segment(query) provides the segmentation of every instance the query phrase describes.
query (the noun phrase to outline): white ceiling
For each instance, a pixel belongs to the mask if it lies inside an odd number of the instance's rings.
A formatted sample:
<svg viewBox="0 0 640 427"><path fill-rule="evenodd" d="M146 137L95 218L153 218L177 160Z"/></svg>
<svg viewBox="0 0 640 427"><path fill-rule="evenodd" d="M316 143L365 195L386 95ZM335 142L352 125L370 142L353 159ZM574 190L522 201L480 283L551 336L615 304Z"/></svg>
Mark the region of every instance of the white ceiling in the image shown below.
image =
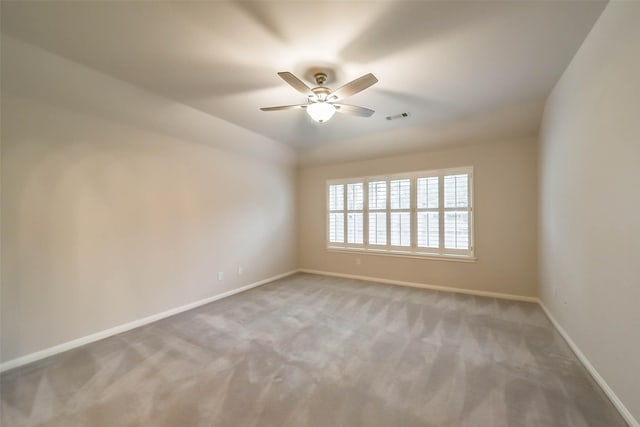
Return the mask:
<svg viewBox="0 0 640 427"><path fill-rule="evenodd" d="M603 1L449 1L437 2L415 1L259 1L251 2L2 2L2 32L138 86L302 150L319 151L330 145L367 150L366 139L372 139L371 148L387 146L389 138L425 139L425 143L450 142L507 134L529 134L537 132L543 102L607 3ZM376 109L376 114L369 119L338 115L323 125L313 123L303 111L260 112L259 107L305 102L304 96L290 88L275 73L288 70L303 78L308 66L329 65L336 71L336 81L328 85L333 88L370 71L376 75L380 83L344 102ZM384 116L410 112L408 119L387 122Z"/></svg>

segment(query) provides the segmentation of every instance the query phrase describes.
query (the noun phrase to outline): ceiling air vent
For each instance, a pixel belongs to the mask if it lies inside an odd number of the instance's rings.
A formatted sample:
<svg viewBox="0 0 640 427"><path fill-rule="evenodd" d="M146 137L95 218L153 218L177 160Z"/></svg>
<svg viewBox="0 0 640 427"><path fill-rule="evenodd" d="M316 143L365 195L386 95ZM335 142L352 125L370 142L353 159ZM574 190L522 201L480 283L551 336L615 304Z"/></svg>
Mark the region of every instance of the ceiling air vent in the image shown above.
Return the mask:
<svg viewBox="0 0 640 427"><path fill-rule="evenodd" d="M388 121L394 120L401 119L409 117L410 114L408 112L404 112L406 113L403 113L391 116L386 116L386 120L390 120Z"/></svg>

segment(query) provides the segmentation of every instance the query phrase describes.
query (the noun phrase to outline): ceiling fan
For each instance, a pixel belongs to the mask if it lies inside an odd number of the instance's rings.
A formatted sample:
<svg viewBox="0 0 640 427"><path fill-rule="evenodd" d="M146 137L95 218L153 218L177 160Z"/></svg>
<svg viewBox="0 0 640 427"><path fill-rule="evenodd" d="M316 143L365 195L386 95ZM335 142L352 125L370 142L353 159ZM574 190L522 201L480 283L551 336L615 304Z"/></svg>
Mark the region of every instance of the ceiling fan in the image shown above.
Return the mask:
<svg viewBox="0 0 640 427"><path fill-rule="evenodd" d="M262 111L272 111L298 109L305 109L308 115L317 122L322 123L326 122L333 116L336 111L340 113L362 117L370 117L376 111L363 107L338 103L337 101L360 92L378 82L377 78L371 73L362 76L352 81L333 91L324 85L327 81L327 73L323 72L316 72L313 76L318 87L311 88L290 72L279 72L278 75L288 84L302 94L307 95L308 99L308 103L306 104L266 107L261 108Z"/></svg>

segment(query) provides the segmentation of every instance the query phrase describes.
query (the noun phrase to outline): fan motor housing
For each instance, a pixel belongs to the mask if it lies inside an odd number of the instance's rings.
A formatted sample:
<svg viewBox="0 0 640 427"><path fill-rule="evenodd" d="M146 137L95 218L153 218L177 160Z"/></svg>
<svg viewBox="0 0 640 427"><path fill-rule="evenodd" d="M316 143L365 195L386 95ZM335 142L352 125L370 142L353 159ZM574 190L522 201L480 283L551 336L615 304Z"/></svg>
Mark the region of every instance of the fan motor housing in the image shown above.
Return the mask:
<svg viewBox="0 0 640 427"><path fill-rule="evenodd" d="M327 87L323 86L319 86L312 89L313 93L315 94L317 98L324 101L331 92L331 90Z"/></svg>

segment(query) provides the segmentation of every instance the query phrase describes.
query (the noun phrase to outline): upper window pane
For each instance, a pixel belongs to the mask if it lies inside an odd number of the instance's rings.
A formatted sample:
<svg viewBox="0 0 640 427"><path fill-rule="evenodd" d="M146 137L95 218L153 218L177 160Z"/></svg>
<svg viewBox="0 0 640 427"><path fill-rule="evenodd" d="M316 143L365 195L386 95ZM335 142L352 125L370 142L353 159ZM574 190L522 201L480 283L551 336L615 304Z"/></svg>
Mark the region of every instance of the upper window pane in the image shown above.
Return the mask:
<svg viewBox="0 0 640 427"><path fill-rule="evenodd" d="M344 209L344 185L341 184L337 185L329 185L329 210L336 211L334 210L340 211Z"/></svg>
<svg viewBox="0 0 640 427"><path fill-rule="evenodd" d="M363 196L364 192L363 183L355 183L347 185L347 204L348 210L362 210L364 197Z"/></svg>
<svg viewBox="0 0 640 427"><path fill-rule="evenodd" d="M459 175L448 175L444 177L444 208L469 207L468 174L461 174Z"/></svg>
<svg viewBox="0 0 640 427"><path fill-rule="evenodd" d="M368 193L369 201L369 209L386 209L387 197L387 181L373 181L369 183L369 195Z"/></svg>
<svg viewBox="0 0 640 427"><path fill-rule="evenodd" d="M439 205L438 202L439 193L438 180L438 176L434 177L417 178L417 209L423 209L427 208L432 209L437 209Z"/></svg>
<svg viewBox="0 0 640 427"><path fill-rule="evenodd" d="M390 180L391 204L391 209L410 209L410 179L402 179L400 180Z"/></svg>

